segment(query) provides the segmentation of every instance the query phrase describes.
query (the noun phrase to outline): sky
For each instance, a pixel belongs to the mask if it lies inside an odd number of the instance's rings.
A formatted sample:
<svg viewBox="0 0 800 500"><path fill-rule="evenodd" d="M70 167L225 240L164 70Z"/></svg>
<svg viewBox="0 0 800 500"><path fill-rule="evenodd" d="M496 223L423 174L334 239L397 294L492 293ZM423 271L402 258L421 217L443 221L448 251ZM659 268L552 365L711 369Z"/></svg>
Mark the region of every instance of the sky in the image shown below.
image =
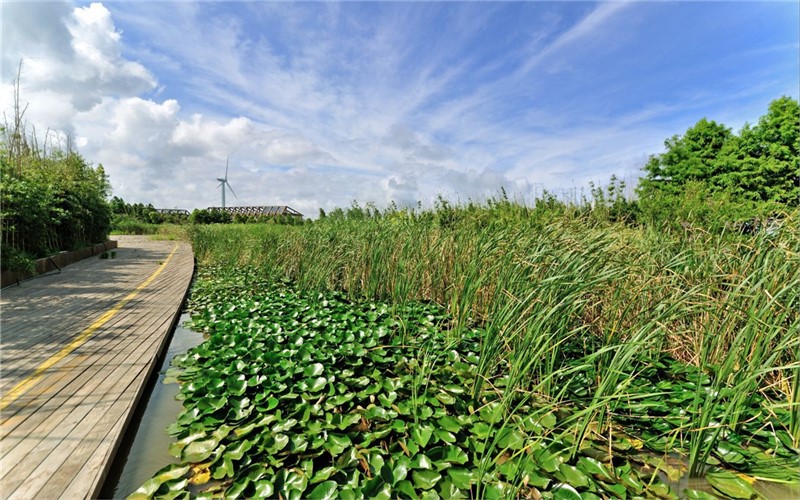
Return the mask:
<svg viewBox="0 0 800 500"><path fill-rule="evenodd" d="M41 2L2 1L2 72L0 108L8 121L12 113L13 83L22 60L20 86L28 128L53 144L71 142L91 164L103 164L115 194L130 202L152 203L156 208L201 208L220 205L219 181L229 160L228 205L288 205L309 216L352 202L428 206L440 195L453 201L483 200L505 190L510 197L529 202L545 189L568 198L607 182L613 174L634 184L649 156L663 151L664 140L706 117L736 130L765 114L769 102L785 94L797 99L800 92L800 4L796 2L340 2Z"/></svg>

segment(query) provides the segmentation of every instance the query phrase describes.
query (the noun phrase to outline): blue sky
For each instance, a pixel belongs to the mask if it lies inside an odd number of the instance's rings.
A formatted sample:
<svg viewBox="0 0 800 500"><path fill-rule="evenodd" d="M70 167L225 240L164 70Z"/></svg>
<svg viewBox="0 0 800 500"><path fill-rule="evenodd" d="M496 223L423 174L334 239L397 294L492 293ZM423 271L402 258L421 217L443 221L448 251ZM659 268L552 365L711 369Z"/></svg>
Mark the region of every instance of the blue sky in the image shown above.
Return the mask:
<svg viewBox="0 0 800 500"><path fill-rule="evenodd" d="M217 182L229 154L231 159L230 181L239 199L228 197L229 204L288 204L308 214L357 201L383 206L393 200L400 204L429 203L439 194L455 200L478 199L497 193L501 186L513 195L528 200L543 189L573 193L617 174L633 183L648 155L661 152L664 140L706 116L737 130L762 115L773 98L800 93L800 8L796 2L342 2L195 2L11 3L3 3L3 110L10 108L10 84L18 61L23 58L23 98L31 103L27 118L39 130L53 129L71 135L89 161L105 165L117 196L162 207L196 208L219 204Z"/></svg>

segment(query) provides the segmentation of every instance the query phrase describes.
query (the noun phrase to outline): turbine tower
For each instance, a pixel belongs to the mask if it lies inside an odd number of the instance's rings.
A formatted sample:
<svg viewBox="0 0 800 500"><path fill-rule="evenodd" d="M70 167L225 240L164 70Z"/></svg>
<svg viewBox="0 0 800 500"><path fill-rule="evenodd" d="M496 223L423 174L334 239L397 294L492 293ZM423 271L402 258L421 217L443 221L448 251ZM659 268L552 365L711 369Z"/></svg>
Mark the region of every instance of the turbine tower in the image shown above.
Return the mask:
<svg viewBox="0 0 800 500"><path fill-rule="evenodd" d="M219 187L221 187L222 203L222 209L226 208L225 207L225 188L227 187L234 196L238 199L238 197L233 190L230 185L227 178L228 173L229 159L229 155L226 161L226 169L224 178L216 178L220 183Z"/></svg>

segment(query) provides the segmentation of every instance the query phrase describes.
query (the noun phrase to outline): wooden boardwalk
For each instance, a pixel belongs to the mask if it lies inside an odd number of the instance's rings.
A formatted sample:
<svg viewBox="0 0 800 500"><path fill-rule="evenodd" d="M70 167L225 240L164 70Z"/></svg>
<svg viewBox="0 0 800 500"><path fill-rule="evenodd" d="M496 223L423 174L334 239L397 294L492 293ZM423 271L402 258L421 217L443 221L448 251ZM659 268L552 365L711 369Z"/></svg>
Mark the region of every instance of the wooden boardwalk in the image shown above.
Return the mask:
<svg viewBox="0 0 800 500"><path fill-rule="evenodd" d="M152 241L144 237L118 237L119 245L114 259L90 258L67 267L59 274L44 276L3 290L0 294L0 477L0 497L24 499L87 498L98 494L130 418L177 318L193 272L193 254L187 242Z"/></svg>

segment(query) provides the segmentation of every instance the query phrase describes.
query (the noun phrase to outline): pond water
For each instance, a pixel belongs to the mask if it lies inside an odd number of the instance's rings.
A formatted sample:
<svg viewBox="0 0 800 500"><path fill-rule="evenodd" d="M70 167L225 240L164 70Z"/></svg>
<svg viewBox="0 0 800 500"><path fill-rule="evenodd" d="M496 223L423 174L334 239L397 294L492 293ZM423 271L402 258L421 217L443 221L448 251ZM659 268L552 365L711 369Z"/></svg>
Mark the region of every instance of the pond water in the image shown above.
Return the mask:
<svg viewBox="0 0 800 500"><path fill-rule="evenodd" d="M180 391L177 383L164 384L164 375L173 357L199 344L204 340L202 334L187 329L182 326L190 318L186 312L181 317L175 329L163 361L159 368L157 379L151 382L140 404L140 408L133 418L100 494L100 498L125 498L149 479L161 468L178 460L168 454L168 447L172 440L165 430L174 421L181 410L181 403L174 398Z"/></svg>

